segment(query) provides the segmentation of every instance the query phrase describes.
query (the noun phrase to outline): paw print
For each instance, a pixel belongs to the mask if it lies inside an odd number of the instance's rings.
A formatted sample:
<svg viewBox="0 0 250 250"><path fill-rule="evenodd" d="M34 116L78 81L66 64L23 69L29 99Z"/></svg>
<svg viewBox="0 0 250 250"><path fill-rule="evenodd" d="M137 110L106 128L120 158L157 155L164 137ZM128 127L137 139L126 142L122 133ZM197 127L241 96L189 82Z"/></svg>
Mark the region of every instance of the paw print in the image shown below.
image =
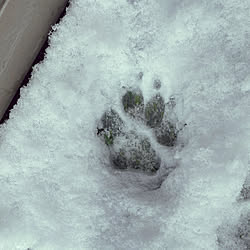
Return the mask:
<svg viewBox="0 0 250 250"><path fill-rule="evenodd" d="M109 149L110 155L110 160L114 169L139 171L148 174L155 174L159 169L161 165L161 159L151 144L149 138L135 129L127 129L126 124L115 109L110 109L104 113L100 121L102 128L98 130L98 134L105 143ZM167 147L173 147L176 143L178 132L175 124L168 119L167 110L170 111L171 102L165 103L163 97L158 93L154 96L145 104L143 95L140 89L130 89L123 95L121 100L123 111L131 120L131 122L143 123L148 129L153 131L157 143ZM158 90L161 86L160 80L154 80L154 88Z"/></svg>

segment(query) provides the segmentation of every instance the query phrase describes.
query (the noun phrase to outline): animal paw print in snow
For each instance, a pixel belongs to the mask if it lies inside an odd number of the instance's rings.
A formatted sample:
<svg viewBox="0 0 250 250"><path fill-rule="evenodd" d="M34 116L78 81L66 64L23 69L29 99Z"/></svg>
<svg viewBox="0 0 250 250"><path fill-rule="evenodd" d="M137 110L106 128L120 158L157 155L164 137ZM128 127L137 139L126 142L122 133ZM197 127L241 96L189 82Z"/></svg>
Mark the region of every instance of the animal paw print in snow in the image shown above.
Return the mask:
<svg viewBox="0 0 250 250"><path fill-rule="evenodd" d="M157 153L151 144L148 137L135 130L127 130L124 122L115 110L112 109L105 112L101 118L102 128L98 129L98 133L108 147L109 149L111 162L114 168L125 170L135 170L150 174L156 173L159 169L161 164L161 160ZM129 90L122 96L122 104L124 112L133 120L146 124L148 129L152 129L159 144L169 147L173 147L175 145L177 137L177 131L176 126L167 119L166 110L166 106L163 97L158 93L154 96L144 105L144 98L139 88L134 90ZM160 88L159 82L154 81L157 86L156 90Z"/></svg>

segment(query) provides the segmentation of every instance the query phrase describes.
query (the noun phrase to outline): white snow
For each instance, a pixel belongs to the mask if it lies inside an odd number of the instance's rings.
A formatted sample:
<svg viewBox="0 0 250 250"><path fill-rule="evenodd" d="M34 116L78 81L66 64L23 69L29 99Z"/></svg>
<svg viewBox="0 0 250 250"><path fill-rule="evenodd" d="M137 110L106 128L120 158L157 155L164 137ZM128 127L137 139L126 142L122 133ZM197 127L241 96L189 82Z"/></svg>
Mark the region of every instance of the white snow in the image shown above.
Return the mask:
<svg viewBox="0 0 250 250"><path fill-rule="evenodd" d="M54 29L44 62L35 66L29 85L21 90L21 98L11 113L11 117L0 129L0 196L0 249L56 249L100 249L104 250L147 249L191 250L206 249L219 249L217 238L218 228L224 225L235 224L243 211L249 207L249 202L238 203L237 199L250 167L249 161L250 157L250 76L249 72L250 54L250 2L246 0L216 0L188 1L160 0L156 1L140 0L73 0L66 16ZM153 183L145 177L126 173L114 172L109 163L108 150L96 135L96 126L105 110L112 107L122 114L121 101L124 86L136 86L142 89L146 102L153 94L152 85L155 78L162 80L161 94L166 100L173 95L178 101L177 115L180 122L188 124L179 135L179 145L174 150L160 149L165 161L176 164L177 168L166 178L160 189L150 190ZM142 81L135 80L139 72L145 73Z"/></svg>

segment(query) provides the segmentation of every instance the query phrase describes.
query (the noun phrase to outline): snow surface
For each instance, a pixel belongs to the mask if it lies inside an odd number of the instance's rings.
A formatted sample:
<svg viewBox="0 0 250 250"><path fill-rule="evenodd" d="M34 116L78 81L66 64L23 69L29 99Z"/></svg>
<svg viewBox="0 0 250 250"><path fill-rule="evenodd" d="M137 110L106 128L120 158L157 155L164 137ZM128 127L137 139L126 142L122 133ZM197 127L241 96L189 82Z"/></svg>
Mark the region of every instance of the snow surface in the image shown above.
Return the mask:
<svg viewBox="0 0 250 250"><path fill-rule="evenodd" d="M236 202L250 168L250 76L249 72L250 54L250 2L246 0L157 0L73 0L64 19L54 28L46 58L42 64L35 66L29 85L22 89L20 100L11 113L11 117L0 129L0 184L0 249L87 249L117 250L134 249L191 249L218 249L218 229L225 228L220 232L227 241L226 231L231 225L236 225L242 213L250 209L249 201ZM172 150L160 149L165 161L177 166L168 177L158 176L166 179L158 190L149 189L154 183L146 177L117 172L110 167L107 149L96 135L96 125L105 110L112 107L122 114L121 101L124 86L139 86L147 101L153 94L152 85L155 78L162 80L161 94L166 100L173 94L178 101L179 108L177 114L179 121L188 124L180 134L178 145ZM225 249L239 249L244 246L236 246L229 237ZM143 81L135 80L139 72L144 72Z"/></svg>

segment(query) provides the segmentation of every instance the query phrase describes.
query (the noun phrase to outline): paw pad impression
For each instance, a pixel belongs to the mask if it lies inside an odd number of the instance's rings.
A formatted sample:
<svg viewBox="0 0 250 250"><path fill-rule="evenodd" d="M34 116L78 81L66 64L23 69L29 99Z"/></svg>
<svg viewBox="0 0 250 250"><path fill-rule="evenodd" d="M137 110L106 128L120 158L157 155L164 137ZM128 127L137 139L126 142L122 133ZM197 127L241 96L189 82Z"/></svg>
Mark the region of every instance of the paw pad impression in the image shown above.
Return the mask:
<svg viewBox="0 0 250 250"><path fill-rule="evenodd" d="M161 160L157 153L151 144L149 138L138 131L125 129L125 123L114 109L112 109L105 112L101 118L102 128L101 137L109 149L111 163L115 169L128 170L134 170L149 174L155 174L159 169L161 164ZM163 97L159 94L157 94L148 101L146 105L144 105L144 99L141 91L137 89L135 90L129 90L122 96L122 105L125 113L133 119L136 119L145 124L148 128L153 130L157 142L162 145L169 147L171 147L175 145L177 137L177 131L176 126L166 119L165 108L166 106Z"/></svg>

